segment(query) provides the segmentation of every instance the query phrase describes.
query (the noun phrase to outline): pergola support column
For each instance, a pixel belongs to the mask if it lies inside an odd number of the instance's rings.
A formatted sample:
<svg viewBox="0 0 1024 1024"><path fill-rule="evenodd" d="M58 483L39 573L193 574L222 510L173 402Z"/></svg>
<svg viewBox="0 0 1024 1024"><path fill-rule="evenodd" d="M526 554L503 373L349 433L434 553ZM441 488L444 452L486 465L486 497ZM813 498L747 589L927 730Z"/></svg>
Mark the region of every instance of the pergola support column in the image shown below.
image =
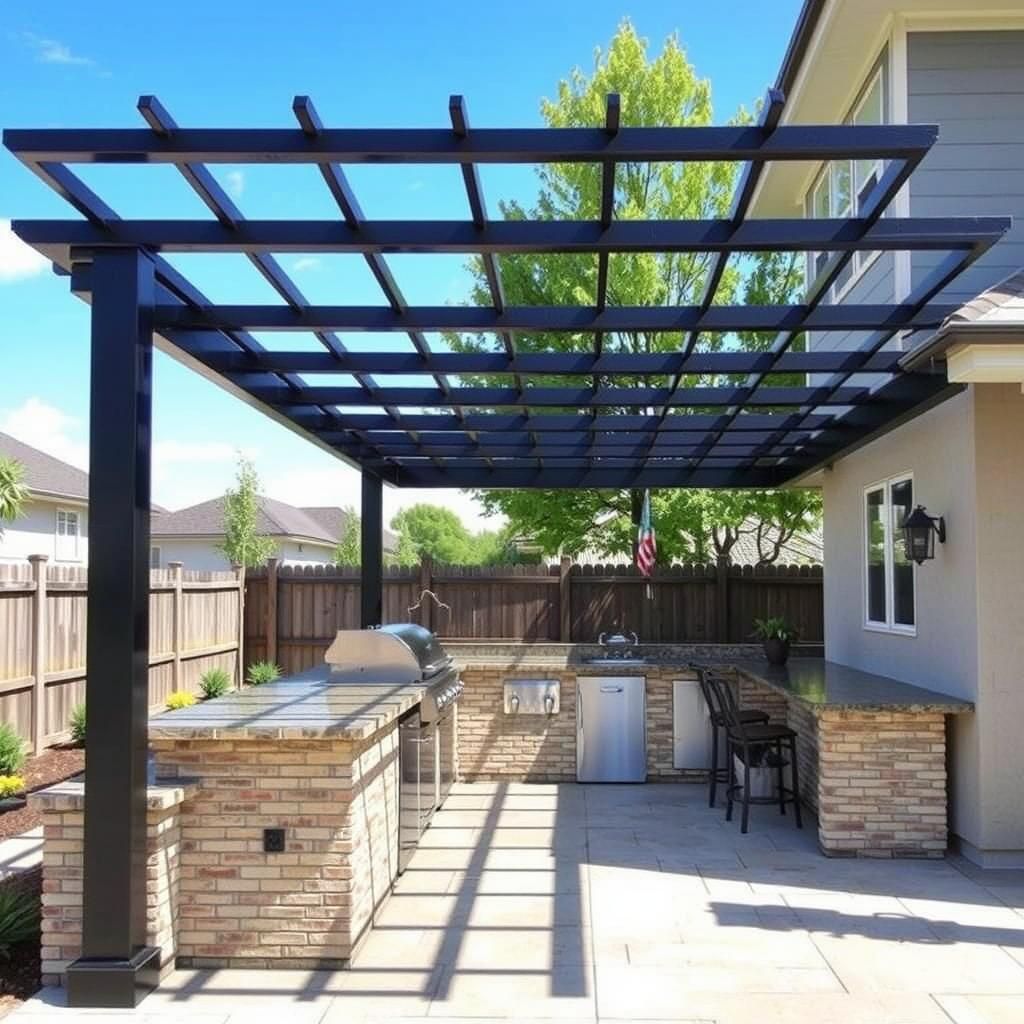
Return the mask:
<svg viewBox="0 0 1024 1024"><path fill-rule="evenodd" d="M383 527L382 482L380 477L363 469L362 476L361 509L361 628L381 625L383 617Z"/></svg>
<svg viewBox="0 0 1024 1024"><path fill-rule="evenodd" d="M73 1007L133 1007L158 984L159 951L146 945L147 755L152 347L152 313L155 296L154 265L148 256L138 249L113 249L96 253L93 263L90 410L90 555L87 640L87 778L85 800L83 922L82 956L67 968L68 1003Z"/></svg>

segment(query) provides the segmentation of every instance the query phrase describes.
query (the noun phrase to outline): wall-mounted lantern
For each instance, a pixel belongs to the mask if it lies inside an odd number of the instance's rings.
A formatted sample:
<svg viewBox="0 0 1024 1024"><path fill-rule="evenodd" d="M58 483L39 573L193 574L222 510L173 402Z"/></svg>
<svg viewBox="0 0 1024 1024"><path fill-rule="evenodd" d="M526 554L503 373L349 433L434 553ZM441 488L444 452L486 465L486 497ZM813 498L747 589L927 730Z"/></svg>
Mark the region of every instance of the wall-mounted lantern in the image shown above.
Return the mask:
<svg viewBox="0 0 1024 1024"><path fill-rule="evenodd" d="M918 505L905 519L902 525L907 555L920 566L925 560L934 558L934 548L936 535L940 543L944 543L946 538L944 518L929 516L923 505Z"/></svg>

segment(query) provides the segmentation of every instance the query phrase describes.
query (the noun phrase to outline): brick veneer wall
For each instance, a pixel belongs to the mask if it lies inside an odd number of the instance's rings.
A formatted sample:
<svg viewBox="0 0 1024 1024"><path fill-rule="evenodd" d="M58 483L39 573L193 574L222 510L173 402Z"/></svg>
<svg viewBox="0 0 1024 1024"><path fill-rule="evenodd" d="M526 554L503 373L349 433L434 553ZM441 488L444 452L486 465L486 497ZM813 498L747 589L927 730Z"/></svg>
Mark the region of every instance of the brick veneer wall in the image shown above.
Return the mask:
<svg viewBox="0 0 1024 1024"><path fill-rule="evenodd" d="M81 955L84 827L84 785L80 782L67 782L33 794L29 798L31 806L42 813L44 836L42 880L41 975L43 985L62 985L67 965ZM149 788L147 806L147 944L160 950L160 975L162 979L174 969L178 928L177 911L180 873L181 803L189 791L181 787L157 787Z"/></svg>
<svg viewBox="0 0 1024 1024"><path fill-rule="evenodd" d="M860 856L942 856L947 846L947 808L945 750L945 716L940 712L897 713L825 711L819 716L820 768L819 797L819 832L823 849L830 853Z"/></svg>
<svg viewBox="0 0 1024 1024"><path fill-rule="evenodd" d="M576 776L576 677L600 674L587 665L565 669L547 669L542 666L526 668L497 665L466 665L459 670L466 688L458 705L458 757L460 778L469 781L572 781ZM652 780L701 781L703 772L673 768L673 680L694 678L686 669L646 666L619 670L619 674L645 676L647 681L647 744L648 778ZM553 716L504 713L504 681L511 679L542 679L560 682L560 711Z"/></svg>
<svg viewBox="0 0 1024 1024"><path fill-rule="evenodd" d="M198 777L198 791L182 807L181 870L178 952L181 965L296 968L345 966L397 875L398 730L395 722L369 740L357 742L326 739L152 740L160 773ZM263 829L285 828L285 852L263 852Z"/></svg>

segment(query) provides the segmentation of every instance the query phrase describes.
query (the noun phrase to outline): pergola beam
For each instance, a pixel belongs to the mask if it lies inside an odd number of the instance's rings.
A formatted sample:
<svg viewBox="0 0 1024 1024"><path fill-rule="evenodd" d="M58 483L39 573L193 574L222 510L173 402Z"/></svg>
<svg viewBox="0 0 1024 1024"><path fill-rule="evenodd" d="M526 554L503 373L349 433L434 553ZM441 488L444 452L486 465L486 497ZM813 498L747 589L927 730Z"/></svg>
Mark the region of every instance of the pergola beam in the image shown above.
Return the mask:
<svg viewBox="0 0 1024 1024"><path fill-rule="evenodd" d="M771 369L778 373L859 372L896 372L902 352L880 352L872 354L861 350L822 350L807 352L787 352L777 359L767 353L738 351L695 353L688 357L679 352L651 353L588 353L522 352L512 356L502 352L434 352L424 355L413 352L349 352L337 357L327 353L303 351L265 351L252 354L236 350L209 350L202 345L203 336L193 332L167 331L169 337L214 370L225 373L246 374L289 372L303 374L351 373L396 374L478 374L591 376L596 375L741 374Z"/></svg>
<svg viewBox="0 0 1024 1024"><path fill-rule="evenodd" d="M168 139L143 129L7 129L4 144L24 160L39 163L229 163L233 164L474 163L641 162L860 159L903 159L929 150L938 136L936 125L781 125L767 140L759 126L683 127L625 127L611 138L603 128L563 128L475 129L471 139L459 140L445 129L324 129L312 138L295 129L184 129Z"/></svg>
<svg viewBox="0 0 1024 1024"><path fill-rule="evenodd" d="M247 220L236 229L212 220L119 220L104 228L85 222L62 220L17 220L11 226L24 242L42 249L142 247L154 252L175 252L428 253L480 254L509 253L689 252L697 253L823 251L831 252L969 249L990 239L996 240L1007 230L1005 217L891 217L874 224L862 218L836 219L768 218L747 221L735 230L728 219L658 221L618 220L605 227L598 221L494 221L479 229L472 221L366 221L356 227L339 220Z"/></svg>
<svg viewBox="0 0 1024 1024"><path fill-rule="evenodd" d="M673 307L625 306L598 308L587 306L480 307L468 306L434 306L391 308L381 306L265 305L220 305L201 308L158 305L154 313L157 326L194 330L327 331L390 333L417 331L454 331L498 333L505 331L557 332L634 331L663 333L695 330L701 332L780 331L794 327L818 331L857 331L891 327L897 330L936 328L958 308L954 303L921 308L907 304L875 304L811 306L800 303L791 305L724 305L705 308L702 304Z"/></svg>

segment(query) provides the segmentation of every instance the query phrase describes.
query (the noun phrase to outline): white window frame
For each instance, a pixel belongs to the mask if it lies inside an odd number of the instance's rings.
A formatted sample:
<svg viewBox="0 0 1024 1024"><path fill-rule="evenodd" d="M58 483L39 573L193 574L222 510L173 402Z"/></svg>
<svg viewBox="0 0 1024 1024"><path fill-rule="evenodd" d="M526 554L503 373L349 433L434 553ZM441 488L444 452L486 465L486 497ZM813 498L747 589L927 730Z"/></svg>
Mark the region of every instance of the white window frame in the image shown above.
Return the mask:
<svg viewBox="0 0 1024 1024"><path fill-rule="evenodd" d="M55 513L55 561L68 562L77 562L81 560L80 553L81 527L81 514L79 510L67 508L58 508ZM71 557L67 557L62 540L73 537L73 542L68 545L72 551ZM74 517L75 529L73 535L66 530L69 515ZM65 527L64 533L61 530L62 516Z"/></svg>
<svg viewBox="0 0 1024 1024"><path fill-rule="evenodd" d="M861 545L863 620L863 630L912 637L917 636L918 610L917 594L918 590L917 565L911 561L913 580L913 625L895 623L894 578L895 559L894 554L895 529L892 520L892 487L909 481L914 486L914 476L912 472L904 472L888 478L871 483L863 488L861 506ZM882 519L884 534L883 559L885 582L886 622L869 619L869 591L867 509L869 494L882 490Z"/></svg>
<svg viewBox="0 0 1024 1024"><path fill-rule="evenodd" d="M813 179L804 201L805 216L811 218L816 216L814 201L815 194L826 176L830 177L828 193L830 217L850 217L859 215L859 193L856 176L856 160L851 159L847 161L830 161L825 163ZM848 294L881 255L881 251L865 252L857 250L853 254L847 268L848 277L842 284L834 281L829 290L832 303L838 303ZM879 60L861 88L856 102L843 120L843 124L853 124L874 89L876 83L880 84L882 123L888 123L888 99L884 69L885 60ZM834 184L835 168L841 163L848 164L850 176L850 207L844 212L836 208ZM806 269L808 290L816 277L815 266L820 252L808 252ZM873 171L878 181L884 172L884 162L876 159Z"/></svg>
<svg viewBox="0 0 1024 1024"><path fill-rule="evenodd" d="M160 545L151 545L150 552L150 569L159 569L163 566L161 564L162 558L162 551ZM155 565L154 562L154 555L155 557Z"/></svg>

